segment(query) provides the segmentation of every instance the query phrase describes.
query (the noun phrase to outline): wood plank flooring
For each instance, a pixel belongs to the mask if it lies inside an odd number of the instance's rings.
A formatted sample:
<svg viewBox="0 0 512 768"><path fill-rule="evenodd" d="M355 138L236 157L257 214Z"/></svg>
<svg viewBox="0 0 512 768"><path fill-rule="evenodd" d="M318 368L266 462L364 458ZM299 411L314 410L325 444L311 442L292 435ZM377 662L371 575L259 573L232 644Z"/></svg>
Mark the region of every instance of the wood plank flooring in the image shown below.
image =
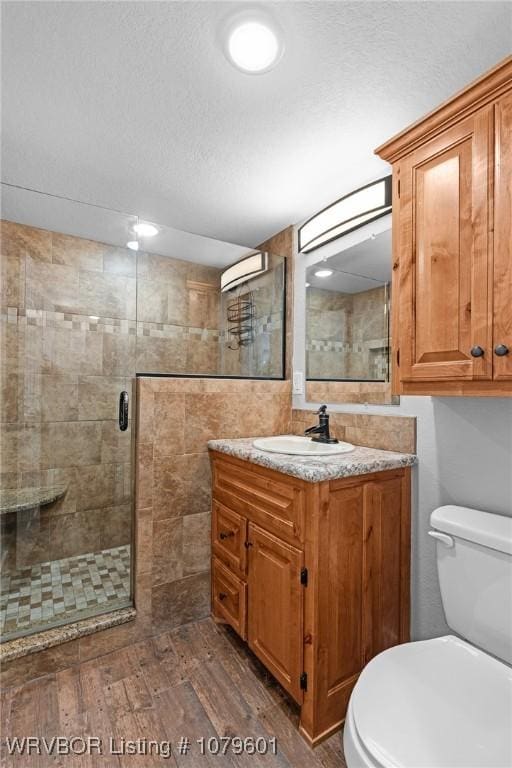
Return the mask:
<svg viewBox="0 0 512 768"><path fill-rule="evenodd" d="M312 751L298 733L298 708L248 649L231 630L206 619L114 652L4 692L1 699L1 744L0 763L3 768L37 768L51 766L70 768L150 768L163 765L179 768L346 768L339 733ZM14 736L77 737L101 737L104 754L62 755L55 754L9 755L5 738ZM278 754L202 754L197 739L224 736L276 738ZM119 748L122 739L172 742L172 753L169 759L160 754L109 755L111 736ZM177 745L182 736L191 740L188 754L178 754Z"/></svg>

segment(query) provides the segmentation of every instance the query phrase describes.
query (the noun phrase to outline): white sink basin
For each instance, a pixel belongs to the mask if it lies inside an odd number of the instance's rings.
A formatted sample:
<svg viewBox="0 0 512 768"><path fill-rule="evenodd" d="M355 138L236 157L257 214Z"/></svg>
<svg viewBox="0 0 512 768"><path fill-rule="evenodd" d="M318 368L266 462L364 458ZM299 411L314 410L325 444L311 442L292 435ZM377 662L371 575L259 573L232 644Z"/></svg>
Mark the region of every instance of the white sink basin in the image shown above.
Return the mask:
<svg viewBox="0 0 512 768"><path fill-rule="evenodd" d="M260 438L253 441L253 446L260 450L293 455L316 456L325 456L346 453L353 451L355 446L346 442L332 443L321 443L312 441L310 438L297 436L274 436L276 437Z"/></svg>

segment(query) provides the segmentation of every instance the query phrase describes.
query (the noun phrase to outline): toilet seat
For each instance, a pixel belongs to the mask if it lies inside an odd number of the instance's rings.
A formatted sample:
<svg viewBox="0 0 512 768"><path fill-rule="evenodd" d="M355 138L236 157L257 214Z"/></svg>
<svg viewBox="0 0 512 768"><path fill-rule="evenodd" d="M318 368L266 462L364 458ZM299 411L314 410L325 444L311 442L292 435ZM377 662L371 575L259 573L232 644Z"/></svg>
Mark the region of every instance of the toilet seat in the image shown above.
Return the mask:
<svg viewBox="0 0 512 768"><path fill-rule="evenodd" d="M365 667L352 693L345 728L346 757L349 768L509 768L512 764L512 668L455 636L439 638L396 646L380 654Z"/></svg>

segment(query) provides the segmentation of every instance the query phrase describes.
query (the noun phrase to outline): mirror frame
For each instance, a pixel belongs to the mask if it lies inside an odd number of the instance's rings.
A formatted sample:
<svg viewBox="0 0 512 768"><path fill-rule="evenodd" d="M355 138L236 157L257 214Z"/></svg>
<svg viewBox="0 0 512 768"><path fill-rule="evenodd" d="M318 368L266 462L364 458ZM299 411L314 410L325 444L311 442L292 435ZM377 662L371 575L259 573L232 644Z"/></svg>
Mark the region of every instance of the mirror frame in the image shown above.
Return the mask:
<svg viewBox="0 0 512 768"><path fill-rule="evenodd" d="M392 394L392 381L382 382L335 381L306 379L306 271L310 267L369 239L373 234L377 235L391 229L392 215L390 213L357 229L306 254L298 252L296 256L294 280L294 328L293 365L294 375L300 376L303 385L301 393L294 385L295 394L303 394L307 403L316 404L320 402L347 404L399 405L401 397ZM391 376L393 373L393 366L391 366ZM390 252L390 262L392 257Z"/></svg>

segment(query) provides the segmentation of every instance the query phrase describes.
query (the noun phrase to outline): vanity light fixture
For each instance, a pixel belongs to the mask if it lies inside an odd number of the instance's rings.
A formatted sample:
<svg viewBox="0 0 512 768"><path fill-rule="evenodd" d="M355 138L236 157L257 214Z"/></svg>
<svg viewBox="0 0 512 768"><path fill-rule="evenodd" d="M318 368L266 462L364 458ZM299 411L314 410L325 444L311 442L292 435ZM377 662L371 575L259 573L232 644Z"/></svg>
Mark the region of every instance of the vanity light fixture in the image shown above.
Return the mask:
<svg viewBox="0 0 512 768"><path fill-rule="evenodd" d="M144 237L152 237L158 234L158 228L154 225L150 223L146 222L140 222L134 225L133 229L137 235Z"/></svg>
<svg viewBox="0 0 512 768"><path fill-rule="evenodd" d="M313 216L300 227L298 234L300 252L307 253L391 212L392 204L392 177L390 175L350 193Z"/></svg>
<svg viewBox="0 0 512 768"><path fill-rule="evenodd" d="M259 275L268 270L268 254L264 252L257 252L246 257L232 265L223 271L221 275L221 292L228 291L251 278Z"/></svg>
<svg viewBox="0 0 512 768"><path fill-rule="evenodd" d="M139 249L139 242L136 240L132 241L128 241L125 246L131 250L136 251L140 250Z"/></svg>
<svg viewBox="0 0 512 768"><path fill-rule="evenodd" d="M226 57L233 65L246 74L261 74L267 72L278 63L284 51L283 38L280 28L269 14L261 9L245 9L229 17L222 31L222 43Z"/></svg>
<svg viewBox="0 0 512 768"><path fill-rule="evenodd" d="M321 278L325 278L329 277L333 274L333 270L329 269L320 269L316 271L315 271L314 275L317 277Z"/></svg>

